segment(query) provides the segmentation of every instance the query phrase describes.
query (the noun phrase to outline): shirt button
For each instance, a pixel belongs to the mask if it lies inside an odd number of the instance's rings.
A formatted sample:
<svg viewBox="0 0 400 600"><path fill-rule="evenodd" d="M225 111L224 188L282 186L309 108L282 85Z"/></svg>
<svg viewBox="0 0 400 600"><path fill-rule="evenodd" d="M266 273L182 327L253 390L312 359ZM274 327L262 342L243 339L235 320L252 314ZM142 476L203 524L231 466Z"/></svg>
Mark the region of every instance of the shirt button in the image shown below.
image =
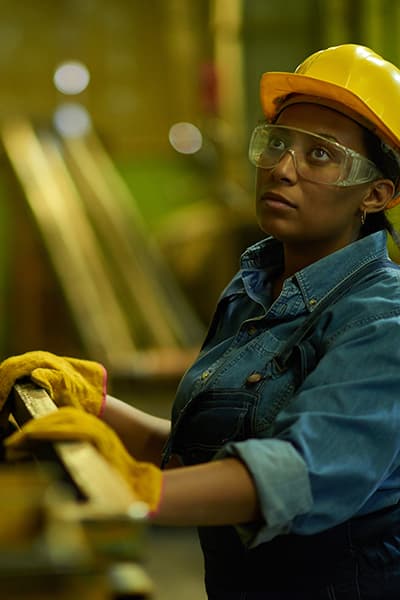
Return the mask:
<svg viewBox="0 0 400 600"><path fill-rule="evenodd" d="M309 305L311 306L315 306L317 303L317 299L313 298L309 300Z"/></svg>
<svg viewBox="0 0 400 600"><path fill-rule="evenodd" d="M204 380L208 377L210 373L209 372L207 369L206 371L204 371L201 375L201 379Z"/></svg>
<svg viewBox="0 0 400 600"><path fill-rule="evenodd" d="M263 376L259 373L256 372L251 374L247 377L246 382L251 384L256 383L257 383L262 380Z"/></svg>
<svg viewBox="0 0 400 600"><path fill-rule="evenodd" d="M252 336L253 335L257 332L257 328L254 326L250 326L248 329L248 335Z"/></svg>

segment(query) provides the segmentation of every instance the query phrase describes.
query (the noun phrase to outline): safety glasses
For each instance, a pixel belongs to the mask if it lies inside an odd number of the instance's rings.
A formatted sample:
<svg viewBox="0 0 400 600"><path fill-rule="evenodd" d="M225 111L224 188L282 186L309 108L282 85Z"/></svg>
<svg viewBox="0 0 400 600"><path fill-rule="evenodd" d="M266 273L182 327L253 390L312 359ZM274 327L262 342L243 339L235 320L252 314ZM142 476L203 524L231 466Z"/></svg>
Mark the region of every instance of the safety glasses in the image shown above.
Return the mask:
<svg viewBox="0 0 400 600"><path fill-rule="evenodd" d="M273 124L263 124L256 127L251 137L249 149L249 159L256 167L264 169L273 169L288 152L291 156L298 175L305 180L326 185L345 186L357 185L379 179L383 175L373 162L353 150L342 145L326 137L297 128Z"/></svg>

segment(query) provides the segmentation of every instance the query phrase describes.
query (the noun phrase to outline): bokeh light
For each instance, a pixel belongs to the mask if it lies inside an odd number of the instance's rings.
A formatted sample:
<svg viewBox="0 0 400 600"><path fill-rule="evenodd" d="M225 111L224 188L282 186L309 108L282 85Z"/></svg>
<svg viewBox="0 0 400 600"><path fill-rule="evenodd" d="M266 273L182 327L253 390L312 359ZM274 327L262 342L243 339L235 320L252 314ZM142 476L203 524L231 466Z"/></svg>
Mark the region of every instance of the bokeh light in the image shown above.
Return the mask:
<svg viewBox="0 0 400 600"><path fill-rule="evenodd" d="M203 142L202 134L196 125L186 122L180 122L171 126L169 133L169 140L171 145L177 152L185 154L193 154L197 152L201 149Z"/></svg>
<svg viewBox="0 0 400 600"><path fill-rule="evenodd" d="M59 133L65 137L79 137L83 136L89 132L91 128L91 119L89 114L85 108L81 105L76 103L65 103L67 104L60 105L55 112L53 118L54 127Z"/></svg>
<svg viewBox="0 0 400 600"><path fill-rule="evenodd" d="M72 95L79 94L87 88L90 80L90 74L88 69L82 62L75 61L61 63L55 70L53 79L54 84L58 91L68 95Z"/></svg>

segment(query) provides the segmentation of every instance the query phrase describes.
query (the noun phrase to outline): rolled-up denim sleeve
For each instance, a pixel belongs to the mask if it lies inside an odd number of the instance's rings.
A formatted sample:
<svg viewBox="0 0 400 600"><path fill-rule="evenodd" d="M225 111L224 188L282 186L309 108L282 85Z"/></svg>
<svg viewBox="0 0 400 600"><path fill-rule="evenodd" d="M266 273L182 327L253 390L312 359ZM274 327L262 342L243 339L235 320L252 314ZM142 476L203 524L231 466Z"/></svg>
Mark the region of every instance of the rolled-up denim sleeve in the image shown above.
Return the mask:
<svg viewBox="0 0 400 600"><path fill-rule="evenodd" d="M290 402L277 416L273 425L273 437L248 440L229 444L218 453L218 457L236 456L245 464L254 481L264 522L238 528L242 541L248 546L253 546L286 532L309 535L331 528L353 517L373 512L394 504L400 500L400 404L397 396L400 385L400 350L398 342L400 334L400 320L398 314L370 320L361 317L328 340L327 349L315 368L305 379Z"/></svg>
<svg viewBox="0 0 400 600"><path fill-rule="evenodd" d="M277 439L251 439L243 442L229 443L217 454L215 458L222 458L232 456L239 458L246 466L252 477L256 487L263 519L256 523L238 526L237 529L244 545L251 547L270 540L280 534L287 533L291 522L294 517L309 511L312 506L312 496L306 463L290 442Z"/></svg>

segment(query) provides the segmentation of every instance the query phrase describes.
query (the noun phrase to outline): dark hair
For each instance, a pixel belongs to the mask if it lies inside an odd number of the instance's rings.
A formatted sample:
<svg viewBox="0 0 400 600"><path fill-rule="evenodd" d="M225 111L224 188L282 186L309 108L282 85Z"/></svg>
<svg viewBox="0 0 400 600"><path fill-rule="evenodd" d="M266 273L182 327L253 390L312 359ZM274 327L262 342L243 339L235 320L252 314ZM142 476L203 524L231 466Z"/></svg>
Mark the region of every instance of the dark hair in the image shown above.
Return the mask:
<svg viewBox="0 0 400 600"><path fill-rule="evenodd" d="M380 138L367 129L364 129L364 141L366 148L367 156L378 168L381 171L383 178L391 180L394 184L397 191L400 184L400 165L392 149L387 146ZM365 222L361 227L360 233L362 237L381 230L387 230L395 241L396 245L400 247L400 236L387 217L383 210L375 213L369 213L366 217Z"/></svg>

